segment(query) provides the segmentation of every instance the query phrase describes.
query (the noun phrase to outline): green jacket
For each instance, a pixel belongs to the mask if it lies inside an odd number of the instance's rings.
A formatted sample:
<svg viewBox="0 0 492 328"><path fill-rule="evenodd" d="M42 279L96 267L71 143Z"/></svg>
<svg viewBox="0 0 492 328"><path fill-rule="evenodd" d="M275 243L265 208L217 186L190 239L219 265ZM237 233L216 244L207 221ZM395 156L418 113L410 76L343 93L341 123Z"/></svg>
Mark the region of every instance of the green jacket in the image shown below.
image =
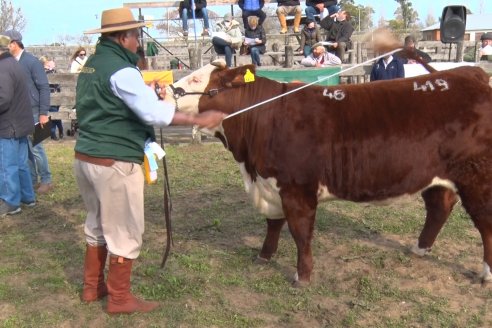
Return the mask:
<svg viewBox="0 0 492 328"><path fill-rule="evenodd" d="M110 85L110 78L115 72L128 67L137 69L136 64L138 60L138 56L108 39L100 38L94 55L89 58L78 77L76 92L76 104L77 118L80 132L76 142L75 151L95 157L110 158L117 160L138 163L143 163L144 145L148 138L155 139L153 127L145 124L138 117L125 103L112 92Z"/></svg>

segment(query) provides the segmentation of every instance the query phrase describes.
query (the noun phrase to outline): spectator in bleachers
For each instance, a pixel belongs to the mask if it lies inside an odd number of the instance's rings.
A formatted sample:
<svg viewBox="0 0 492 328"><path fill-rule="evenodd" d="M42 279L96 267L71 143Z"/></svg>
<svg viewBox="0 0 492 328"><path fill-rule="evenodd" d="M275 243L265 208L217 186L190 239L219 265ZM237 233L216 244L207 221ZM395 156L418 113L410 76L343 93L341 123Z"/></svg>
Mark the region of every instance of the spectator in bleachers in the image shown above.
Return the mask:
<svg viewBox="0 0 492 328"><path fill-rule="evenodd" d="M328 11L328 17L336 13L340 10L340 6L338 4L339 1L335 0L306 0L306 6L305 11L307 19L315 20L315 15L319 15L322 16L325 9Z"/></svg>
<svg viewBox="0 0 492 328"><path fill-rule="evenodd" d="M262 25L266 18L266 13L262 9L264 6L264 0L238 0L238 5L242 11L242 17L243 23L245 30L248 25L248 20L247 20L249 16L257 16L259 19L258 25Z"/></svg>
<svg viewBox="0 0 492 328"><path fill-rule="evenodd" d="M478 55L480 60L491 60L492 58L492 35L491 31L486 33L482 34L481 39L482 44L479 50L479 55Z"/></svg>
<svg viewBox="0 0 492 328"><path fill-rule="evenodd" d="M370 77L370 81L383 80L387 80L399 78L403 78L405 74L404 71L403 60L396 56L389 55L379 59L372 67Z"/></svg>
<svg viewBox="0 0 492 328"><path fill-rule="evenodd" d="M244 45L247 46L250 53L253 64L257 66L261 66L260 55L265 53L266 49L266 34L264 28L260 25L258 25L258 17L254 16L250 16L248 19L248 23L249 27L245 29L245 38Z"/></svg>
<svg viewBox="0 0 492 328"><path fill-rule="evenodd" d="M56 140L63 139L64 134L63 129L62 121L58 119L51 119L51 139ZM45 55L39 58L45 70L46 74L51 74L56 73L56 65L53 60L49 60ZM49 85L51 93L61 92L60 84L54 84L50 83ZM58 112L60 106L56 106L50 105L49 112ZM56 133L57 129L59 137L57 137Z"/></svg>
<svg viewBox="0 0 492 328"><path fill-rule="evenodd" d="M301 64L307 67L321 67L337 65L341 65L341 60L335 55L326 51L325 47L320 43L316 43L318 44L313 45L311 54L301 60Z"/></svg>
<svg viewBox="0 0 492 328"><path fill-rule="evenodd" d="M310 55L312 51L312 46L317 43L321 41L321 35L318 26L314 20L307 19L304 27L301 33L300 49L304 56L306 57Z"/></svg>
<svg viewBox="0 0 492 328"><path fill-rule="evenodd" d="M284 34L287 33L287 26L286 15L294 15L294 20L293 27L294 33L299 33L299 27L302 13L302 9L300 4L300 0L278 0L278 7L276 11L279 21L281 28L280 34Z"/></svg>
<svg viewBox="0 0 492 328"><path fill-rule="evenodd" d="M79 47L74 53L71 58L70 74L71 73L80 73L81 70L87 60L87 53L84 47Z"/></svg>
<svg viewBox="0 0 492 328"><path fill-rule="evenodd" d="M240 28L239 22L233 19L232 15L230 13L226 13L223 20L217 24L217 31L214 35L212 39L212 43L214 47L215 52L220 55L225 55L226 63L228 67L232 67L232 54L240 47L243 42L243 37Z"/></svg>
<svg viewBox="0 0 492 328"><path fill-rule="evenodd" d="M209 36L209 21L208 14L206 6L207 6L207 0L195 0L191 1L189 0L185 0L180 2L179 7L179 15L182 20L183 30L183 35L188 37L188 19L192 17L192 3L195 7L195 18L203 18L204 26L203 33L200 35L205 36Z"/></svg>
<svg viewBox="0 0 492 328"><path fill-rule="evenodd" d="M335 53L343 62L344 60L345 54L351 44L351 36L354 31L354 29L350 21L351 15L347 12L342 10L330 16L325 17L320 23L320 26L326 30L327 30L327 36L326 41L333 43L328 47L328 51Z"/></svg>
<svg viewBox="0 0 492 328"><path fill-rule="evenodd" d="M412 48L415 49L416 54L421 57L421 58L424 62L428 63L432 61L431 57L426 53L416 48L416 41L414 37L410 35L408 35L404 40L404 47L408 48ZM397 56L401 58L404 64L413 64L418 63L413 59L408 59L403 51L400 51L394 54Z"/></svg>

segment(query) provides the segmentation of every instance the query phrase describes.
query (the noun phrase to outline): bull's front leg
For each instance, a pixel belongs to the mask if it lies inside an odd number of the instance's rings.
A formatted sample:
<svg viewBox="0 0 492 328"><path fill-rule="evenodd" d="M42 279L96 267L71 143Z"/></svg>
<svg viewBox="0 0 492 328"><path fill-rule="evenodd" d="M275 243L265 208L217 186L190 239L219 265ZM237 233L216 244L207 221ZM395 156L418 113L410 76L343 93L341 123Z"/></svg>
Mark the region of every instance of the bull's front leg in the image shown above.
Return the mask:
<svg viewBox="0 0 492 328"><path fill-rule="evenodd" d="M297 246L297 272L294 278L293 286L300 287L309 284L313 266L312 252L311 248L317 203L316 195L311 196L307 195L299 189L291 188L288 190L281 190L280 195L281 195L283 208L287 221L289 229Z"/></svg>
<svg viewBox="0 0 492 328"><path fill-rule="evenodd" d="M262 249L257 259L257 263L265 263L269 261L273 255L277 251L280 234L282 228L285 223L285 218L281 219L270 219L266 218L267 226L267 232L263 244Z"/></svg>
<svg viewBox="0 0 492 328"><path fill-rule="evenodd" d="M425 190L422 194L426 209L426 217L424 226L417 243L412 249L415 254L422 256L429 252L438 234L447 220L453 208L457 201L456 193L452 190L441 186L437 186Z"/></svg>

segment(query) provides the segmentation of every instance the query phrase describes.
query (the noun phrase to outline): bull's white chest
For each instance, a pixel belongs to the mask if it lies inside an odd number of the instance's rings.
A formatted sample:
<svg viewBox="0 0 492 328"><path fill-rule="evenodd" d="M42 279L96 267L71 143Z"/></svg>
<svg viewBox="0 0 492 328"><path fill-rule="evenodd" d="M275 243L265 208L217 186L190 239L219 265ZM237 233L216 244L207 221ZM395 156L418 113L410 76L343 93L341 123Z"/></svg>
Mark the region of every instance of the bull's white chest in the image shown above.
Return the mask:
<svg viewBox="0 0 492 328"><path fill-rule="evenodd" d="M277 180L274 178L269 178L265 179L257 175L256 181L252 181L251 177L246 170L244 163L239 164L241 174L245 185L245 189L252 201L256 209L262 214L271 219L278 219L285 218L284 212L283 212L281 199L279 193L280 190L277 186ZM318 200L321 201L335 198L329 192L325 186L320 186L318 193Z"/></svg>

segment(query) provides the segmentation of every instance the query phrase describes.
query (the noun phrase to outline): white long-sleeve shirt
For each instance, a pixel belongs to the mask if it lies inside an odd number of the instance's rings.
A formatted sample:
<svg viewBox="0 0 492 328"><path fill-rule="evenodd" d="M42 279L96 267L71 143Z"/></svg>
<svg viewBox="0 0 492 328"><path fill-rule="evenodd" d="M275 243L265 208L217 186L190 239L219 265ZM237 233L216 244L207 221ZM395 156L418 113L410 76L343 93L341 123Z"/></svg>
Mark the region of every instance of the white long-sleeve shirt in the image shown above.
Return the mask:
<svg viewBox="0 0 492 328"><path fill-rule="evenodd" d="M175 114L175 105L165 101L159 100L153 89L145 84L140 72L135 68L126 67L116 72L110 77L110 87L114 94L119 98L146 124L156 126L166 126L170 124Z"/></svg>
<svg viewBox="0 0 492 328"><path fill-rule="evenodd" d="M312 53L308 56L304 58L301 60L301 64L307 67L315 67L318 63L322 66L329 66L338 65L342 64L340 58L333 54L329 52L325 52L323 55L316 58Z"/></svg>

